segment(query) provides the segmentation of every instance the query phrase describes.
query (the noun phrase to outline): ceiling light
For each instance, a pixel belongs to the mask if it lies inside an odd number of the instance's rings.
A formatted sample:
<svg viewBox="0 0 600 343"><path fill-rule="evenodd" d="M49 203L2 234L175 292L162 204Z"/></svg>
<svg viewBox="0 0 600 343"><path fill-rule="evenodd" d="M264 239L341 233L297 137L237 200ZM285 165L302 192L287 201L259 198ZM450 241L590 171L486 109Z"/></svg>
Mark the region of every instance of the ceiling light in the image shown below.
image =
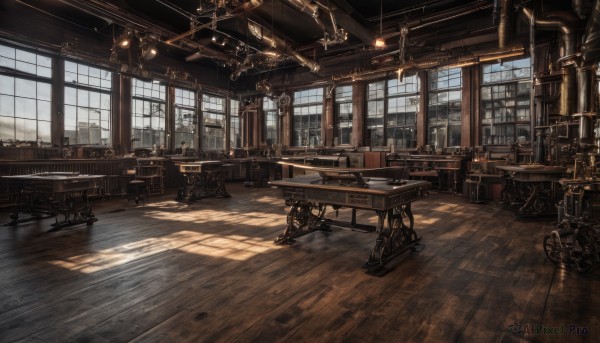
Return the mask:
<svg viewBox="0 0 600 343"><path fill-rule="evenodd" d="M380 3L380 29L379 36L374 42L374 46L377 48L381 48L385 47L385 39L383 38L382 29L383 8L383 0L381 0Z"/></svg>
<svg viewBox="0 0 600 343"><path fill-rule="evenodd" d="M128 49L131 44L131 35L129 31L120 35L115 41L116 46L117 46L122 49Z"/></svg>
<svg viewBox="0 0 600 343"><path fill-rule="evenodd" d="M147 44L141 47L141 57L146 60L150 60L154 59L157 55L158 51L155 45L153 44Z"/></svg>

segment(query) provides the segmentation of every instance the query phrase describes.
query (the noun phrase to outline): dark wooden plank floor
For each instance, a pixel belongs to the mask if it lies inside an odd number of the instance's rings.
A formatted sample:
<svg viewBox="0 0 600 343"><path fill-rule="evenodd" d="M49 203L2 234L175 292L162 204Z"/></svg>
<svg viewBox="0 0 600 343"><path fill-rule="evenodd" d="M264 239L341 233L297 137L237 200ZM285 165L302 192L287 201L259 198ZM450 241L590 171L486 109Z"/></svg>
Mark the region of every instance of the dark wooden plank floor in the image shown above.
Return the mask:
<svg viewBox="0 0 600 343"><path fill-rule="evenodd" d="M413 205L417 229L427 247L422 252L405 254L392 263L393 270L383 277L367 276L362 268L376 235L337 229L330 233L319 232L300 238L294 246L275 246L272 242L284 226L286 209L276 190L244 188L241 184L229 184L230 199L208 198L192 204L175 202L172 195L151 198L140 206L122 199L94 201L94 210L100 220L91 227L80 226L46 234L51 220L0 228L0 341L83 342L371 342L517 342L523 340L509 333L509 326L516 323L525 330L545 328L587 329L588 335L568 335L545 332L527 332L524 341L557 342L600 342L600 271L583 276L557 269L545 258L541 244L543 236L552 230L551 219L521 220L494 204L474 205L455 195L434 193ZM359 212L361 222L376 222L370 212ZM348 219L349 210L341 210L339 219ZM9 222L8 213L2 212L0 222Z"/></svg>

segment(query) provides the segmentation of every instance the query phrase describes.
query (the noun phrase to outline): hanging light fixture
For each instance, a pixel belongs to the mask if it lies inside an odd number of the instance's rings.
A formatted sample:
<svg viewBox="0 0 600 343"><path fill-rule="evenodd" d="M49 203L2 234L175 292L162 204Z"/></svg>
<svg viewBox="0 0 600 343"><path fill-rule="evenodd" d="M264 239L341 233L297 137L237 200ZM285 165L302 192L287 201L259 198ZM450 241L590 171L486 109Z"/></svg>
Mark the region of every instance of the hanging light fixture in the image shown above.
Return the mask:
<svg viewBox="0 0 600 343"><path fill-rule="evenodd" d="M385 39L383 38L382 29L382 22L383 12L382 7L383 9L383 0L380 0L380 28L379 37L376 38L374 42L374 46L377 48L384 48L385 46Z"/></svg>
<svg viewBox="0 0 600 343"><path fill-rule="evenodd" d="M122 49L127 49L130 47L131 43L132 35L131 31L127 29L126 31L122 33L119 37L116 38L114 42L116 46Z"/></svg>
<svg viewBox="0 0 600 343"><path fill-rule="evenodd" d="M144 59L145 60L151 60L155 58L158 54L158 50L155 44L148 42L146 38L140 38L140 57Z"/></svg>

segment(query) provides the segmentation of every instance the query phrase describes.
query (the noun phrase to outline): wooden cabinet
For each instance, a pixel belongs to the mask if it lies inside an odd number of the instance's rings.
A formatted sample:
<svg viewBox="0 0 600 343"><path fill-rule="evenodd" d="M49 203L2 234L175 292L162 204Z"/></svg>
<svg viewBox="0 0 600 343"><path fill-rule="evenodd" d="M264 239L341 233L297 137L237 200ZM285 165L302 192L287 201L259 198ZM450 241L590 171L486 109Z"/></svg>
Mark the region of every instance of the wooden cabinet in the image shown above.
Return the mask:
<svg viewBox="0 0 600 343"><path fill-rule="evenodd" d="M386 167L386 156L387 152L383 151L378 151L376 152L364 152L364 167L367 168L379 168Z"/></svg>

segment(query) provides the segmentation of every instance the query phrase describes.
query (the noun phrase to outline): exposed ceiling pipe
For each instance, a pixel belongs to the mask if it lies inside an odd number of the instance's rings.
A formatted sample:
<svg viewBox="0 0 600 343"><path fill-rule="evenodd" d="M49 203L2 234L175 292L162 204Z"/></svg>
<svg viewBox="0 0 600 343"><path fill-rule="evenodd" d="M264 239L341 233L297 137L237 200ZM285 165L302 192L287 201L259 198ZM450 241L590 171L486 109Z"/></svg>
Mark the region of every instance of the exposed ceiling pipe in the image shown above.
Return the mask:
<svg viewBox="0 0 600 343"><path fill-rule="evenodd" d="M489 3L489 1L485 1L479 0L480 1L475 1L467 5L462 6L426 17L410 21L404 25L411 31L422 29L432 25L439 24L488 9L493 7L493 4ZM398 31L384 34L382 38L387 39L395 37L402 34Z"/></svg>
<svg viewBox="0 0 600 343"><path fill-rule="evenodd" d="M512 27L513 17L512 13L513 9L513 0L501 0L500 20L498 26L498 38L499 48L504 48L509 38L510 31Z"/></svg>
<svg viewBox="0 0 600 343"><path fill-rule="evenodd" d="M559 112L562 115L571 115L575 110L576 86L576 78L574 66L576 55L575 47L576 41L576 27L575 22L578 18L571 14L566 12L560 12L548 13L543 16L535 15L532 9L524 7L520 10L526 18L534 23L534 27L538 29L558 31L561 33L561 47L557 64L561 67L562 80L560 87Z"/></svg>
<svg viewBox="0 0 600 343"><path fill-rule="evenodd" d="M588 18L588 22L585 35L585 39L581 49L582 64L587 66L598 62L600 55L600 1L596 1L589 19Z"/></svg>
<svg viewBox="0 0 600 343"><path fill-rule="evenodd" d="M319 17L319 6L313 3L309 0L288 0L288 4L289 3L301 11L311 16L321 28L325 31L327 31L327 29Z"/></svg>
<svg viewBox="0 0 600 343"><path fill-rule="evenodd" d="M565 59L575 55L576 29L573 20L573 16L565 12L554 12L543 17L536 15L534 19L535 28L546 30L560 31L561 33L562 49L560 53L560 58ZM521 11L528 20L532 19L534 15L532 9L522 6Z"/></svg>
<svg viewBox="0 0 600 343"><path fill-rule="evenodd" d="M309 68L314 73L318 73L320 69L320 65L316 62L300 54L289 46L283 39L275 35L267 29L253 22L249 21L248 23L248 27L250 31L255 37L269 46L269 47L289 56L301 65Z"/></svg>

